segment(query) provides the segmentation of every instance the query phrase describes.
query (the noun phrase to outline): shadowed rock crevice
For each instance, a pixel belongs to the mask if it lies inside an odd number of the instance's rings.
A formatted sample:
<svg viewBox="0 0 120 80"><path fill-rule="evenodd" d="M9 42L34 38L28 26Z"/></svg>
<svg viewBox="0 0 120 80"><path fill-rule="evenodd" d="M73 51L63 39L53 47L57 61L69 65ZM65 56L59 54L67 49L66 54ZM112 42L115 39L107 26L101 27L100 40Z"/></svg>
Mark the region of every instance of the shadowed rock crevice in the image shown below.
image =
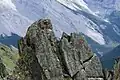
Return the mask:
<svg viewBox="0 0 120 80"><path fill-rule="evenodd" d="M93 57L92 55L91 57L90 57L87 59L83 61L83 64L90 61Z"/></svg>
<svg viewBox="0 0 120 80"><path fill-rule="evenodd" d="M88 78L88 76L103 76L102 69L102 67L100 61L96 55L95 56L89 47L88 47L87 43L83 37L83 36L80 35L75 33L70 33L72 34L68 35L65 33L64 32L60 40L57 40L54 34L52 27L51 21L48 19L42 19L38 21L37 21L30 26L27 32L26 36L19 41L19 54L21 58L25 63L29 73L31 77L31 80L87 80ZM28 78L24 78L27 80L28 80Z"/></svg>

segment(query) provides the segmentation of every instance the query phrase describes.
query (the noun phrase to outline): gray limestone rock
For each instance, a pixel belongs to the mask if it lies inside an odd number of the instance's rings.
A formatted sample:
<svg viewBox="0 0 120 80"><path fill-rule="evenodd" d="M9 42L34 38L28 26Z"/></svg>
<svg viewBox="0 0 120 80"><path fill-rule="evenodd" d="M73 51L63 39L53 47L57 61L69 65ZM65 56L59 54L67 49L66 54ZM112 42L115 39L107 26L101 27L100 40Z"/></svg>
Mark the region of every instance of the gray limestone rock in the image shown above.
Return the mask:
<svg viewBox="0 0 120 80"><path fill-rule="evenodd" d="M30 26L27 32L26 36L19 41L19 54L28 70L31 76L31 79L34 80L88 80L89 77L97 78L101 78L105 77L103 76L101 63L97 56L93 53L87 44L87 43L84 39L84 37L79 34L73 33L70 34L72 35L68 35L65 33L63 33L62 38L59 40L57 40L54 34L52 27L51 21L48 19L42 19L38 21L37 21Z"/></svg>

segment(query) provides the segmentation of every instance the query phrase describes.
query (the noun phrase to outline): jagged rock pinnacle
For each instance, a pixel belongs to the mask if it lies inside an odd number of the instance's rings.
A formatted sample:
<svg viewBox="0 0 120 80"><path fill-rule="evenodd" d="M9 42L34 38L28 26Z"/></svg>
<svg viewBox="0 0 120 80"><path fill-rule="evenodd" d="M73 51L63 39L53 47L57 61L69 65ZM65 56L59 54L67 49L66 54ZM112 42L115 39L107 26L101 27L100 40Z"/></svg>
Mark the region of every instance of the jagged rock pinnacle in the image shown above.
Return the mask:
<svg viewBox="0 0 120 80"><path fill-rule="evenodd" d="M91 77L97 77L103 78L102 67L100 61L96 55L94 54L93 53L88 46L86 41L84 39L80 34L72 33L70 34L72 35L68 35L65 33L64 32L62 38L58 41L56 38L52 29L52 25L50 20L48 19L42 19L38 21L37 21L30 26L27 32L26 36L19 41L19 52L20 56L26 67L29 73L29 80L30 80L31 77L31 80L86 80ZM28 80L27 76L26 75L25 80Z"/></svg>

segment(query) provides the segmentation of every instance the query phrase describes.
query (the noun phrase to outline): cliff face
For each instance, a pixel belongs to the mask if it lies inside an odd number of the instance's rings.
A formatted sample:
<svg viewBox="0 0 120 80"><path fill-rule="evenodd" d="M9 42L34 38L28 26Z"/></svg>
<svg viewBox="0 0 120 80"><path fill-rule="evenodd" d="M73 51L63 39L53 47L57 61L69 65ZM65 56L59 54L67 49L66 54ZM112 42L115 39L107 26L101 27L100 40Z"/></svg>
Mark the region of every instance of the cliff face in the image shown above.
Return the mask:
<svg viewBox="0 0 120 80"><path fill-rule="evenodd" d="M26 74L24 75L28 75L23 77L22 80L86 80L89 78L103 78L102 67L100 61L96 55L94 54L93 53L82 36L77 34L73 33L70 35L68 35L64 33L60 40L57 40L54 34L52 27L51 21L48 19L42 19L32 24L29 28L27 32L26 36L19 41L19 52L20 58L18 64L18 66L20 66L21 65L25 67L19 67L20 68L20 71L18 72L24 71L22 72Z"/></svg>

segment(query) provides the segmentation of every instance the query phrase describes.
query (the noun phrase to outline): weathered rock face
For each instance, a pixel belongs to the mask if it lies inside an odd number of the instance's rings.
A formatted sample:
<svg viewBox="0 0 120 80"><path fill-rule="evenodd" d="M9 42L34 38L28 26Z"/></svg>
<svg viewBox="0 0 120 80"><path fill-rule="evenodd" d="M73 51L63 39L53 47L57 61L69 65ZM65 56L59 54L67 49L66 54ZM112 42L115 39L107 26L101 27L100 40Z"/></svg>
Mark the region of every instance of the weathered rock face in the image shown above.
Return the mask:
<svg viewBox="0 0 120 80"><path fill-rule="evenodd" d="M29 78L25 78L21 80L88 80L88 78L103 78L102 67L100 61L96 55L92 53L91 49L88 46L86 42L83 37L77 34L73 33L70 36L64 33L63 34L62 38L59 40L57 40L52 29L52 25L50 20L48 19L41 19L30 26L27 32L26 36L19 41L19 47L20 63L17 65L23 64L25 67L24 71L28 71ZM27 77L26 75L25 77Z"/></svg>
<svg viewBox="0 0 120 80"><path fill-rule="evenodd" d="M26 55L25 59L26 61L24 62L28 62L27 65L27 66L29 69L31 73L31 75L33 79L34 80L45 80L49 79L54 80L63 80L64 77L63 76L62 69L60 65L60 62L56 54L57 50L56 52L57 49L55 37L52 31L52 26L50 22L50 20L41 20L39 21L34 23L28 30L26 37L22 39L21 40L19 44L19 51L21 56L25 56Z"/></svg>
<svg viewBox="0 0 120 80"><path fill-rule="evenodd" d="M113 70L104 69L104 71L103 71L105 78L104 76L104 80L114 80L113 75L114 77L114 73Z"/></svg>
<svg viewBox="0 0 120 80"><path fill-rule="evenodd" d="M120 80L120 59L117 59L114 66L114 80Z"/></svg>
<svg viewBox="0 0 120 80"><path fill-rule="evenodd" d="M86 42L83 38L83 37L74 33L73 33L69 36L64 33L63 34L63 35L58 46L60 47L59 50L59 57L62 59L60 59L65 69L66 68L68 69L66 70L65 70L73 80L85 80L85 79L87 80L87 77L93 78L97 77L96 78L100 77L98 78L102 78L103 76L102 71L102 67L99 60L95 55L96 54L93 54L91 50L88 46Z"/></svg>

